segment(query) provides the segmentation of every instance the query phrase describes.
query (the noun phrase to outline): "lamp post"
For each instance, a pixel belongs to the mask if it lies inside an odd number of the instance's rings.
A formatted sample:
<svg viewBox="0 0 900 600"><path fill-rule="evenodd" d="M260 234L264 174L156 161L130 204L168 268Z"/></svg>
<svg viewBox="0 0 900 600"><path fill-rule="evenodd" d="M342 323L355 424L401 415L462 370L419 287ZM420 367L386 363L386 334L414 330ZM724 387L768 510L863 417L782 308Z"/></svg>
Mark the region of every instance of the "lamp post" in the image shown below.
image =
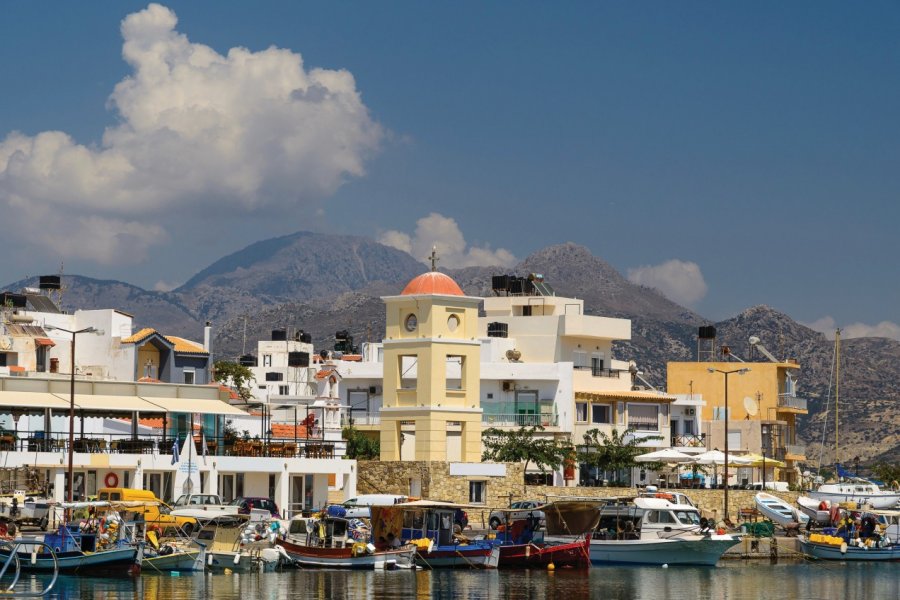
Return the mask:
<svg viewBox="0 0 900 600"><path fill-rule="evenodd" d="M74 443L74 419L75 377L75 343L77 334L88 333L102 335L103 331L93 327L89 327L78 330L69 330L61 327L50 325L46 325L44 329L60 331L71 335L70 350L71 350L70 387L69 428L68 444L67 499L69 503L73 503L74 481L73 473ZM71 513L71 508L66 511L67 521Z"/></svg>
<svg viewBox="0 0 900 600"><path fill-rule="evenodd" d="M762 461L763 464L762 469L763 469L762 476L762 485L764 491L766 488L766 456L767 446L766 441L768 433L768 425L762 425L761 430L761 447L763 460Z"/></svg>
<svg viewBox="0 0 900 600"><path fill-rule="evenodd" d="M742 375L750 370L750 368L744 368L728 371L712 368L708 368L709 373L720 373L724 375L725 381L724 412L725 419L724 420L724 477L725 481L724 490L724 519L727 523L729 519L728 505L729 455L728 432L729 411L728 398L728 375L736 373Z"/></svg>
<svg viewBox="0 0 900 600"><path fill-rule="evenodd" d="M859 475L859 464L860 460L859 456L854 457L855 471L855 475L858 479Z"/></svg>

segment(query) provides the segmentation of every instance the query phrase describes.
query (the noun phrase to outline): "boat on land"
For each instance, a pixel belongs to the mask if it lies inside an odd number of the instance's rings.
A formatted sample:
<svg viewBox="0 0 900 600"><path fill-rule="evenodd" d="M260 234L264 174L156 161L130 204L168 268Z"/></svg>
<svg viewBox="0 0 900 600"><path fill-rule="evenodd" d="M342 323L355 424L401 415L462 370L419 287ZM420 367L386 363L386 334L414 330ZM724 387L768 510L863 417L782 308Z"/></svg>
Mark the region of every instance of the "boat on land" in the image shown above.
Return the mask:
<svg viewBox="0 0 900 600"><path fill-rule="evenodd" d="M801 511L787 502L773 495L763 492L761 492L755 495L755 501L757 508L762 515L783 527L795 523L799 523L804 526L810 519L809 515Z"/></svg>
<svg viewBox="0 0 900 600"><path fill-rule="evenodd" d="M544 519L536 515L514 520L507 518L495 535L495 540L500 546L499 568L546 568L551 564L556 568L585 568L590 566L590 536L600 517L592 503L560 501L537 507ZM499 512L512 516L521 510L510 508ZM539 529L542 519L545 523L544 531Z"/></svg>
<svg viewBox="0 0 900 600"><path fill-rule="evenodd" d="M360 535L352 525L355 520L322 513L314 517L295 517L289 522L287 534L275 542L297 566L304 568L328 568L362 570L389 570L397 568L415 568L416 547L412 546L393 548L384 543L378 545L372 544L367 535Z"/></svg>
<svg viewBox="0 0 900 600"><path fill-rule="evenodd" d="M715 531L714 524L701 517L698 509L690 505L675 504L663 498L638 498L626 503L611 501L604 506L598 506L600 522L590 542L590 557L593 565L628 564L714 566L728 549L740 542L740 537Z"/></svg>
<svg viewBox="0 0 900 600"><path fill-rule="evenodd" d="M387 506L371 506L372 533L377 547L381 540L399 539L401 544L413 544L416 548L416 565L425 568L465 568L488 569L498 568L500 556L500 546L494 540L470 539L462 534L455 522L456 511L469 507L453 503L422 500Z"/></svg>

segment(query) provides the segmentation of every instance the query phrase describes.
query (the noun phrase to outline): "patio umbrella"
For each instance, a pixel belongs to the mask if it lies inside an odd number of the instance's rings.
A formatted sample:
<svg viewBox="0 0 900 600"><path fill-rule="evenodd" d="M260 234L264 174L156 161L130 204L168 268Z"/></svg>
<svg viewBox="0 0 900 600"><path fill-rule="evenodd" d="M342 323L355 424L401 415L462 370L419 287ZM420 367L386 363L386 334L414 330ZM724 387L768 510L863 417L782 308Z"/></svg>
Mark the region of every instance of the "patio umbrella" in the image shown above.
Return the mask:
<svg viewBox="0 0 900 600"><path fill-rule="evenodd" d="M634 460L637 462L656 462L669 464L674 463L680 463L692 461L694 457L670 448L665 449L637 456Z"/></svg>
<svg viewBox="0 0 900 600"><path fill-rule="evenodd" d="M787 463L768 457L764 457L758 454L748 454L740 456L740 458L751 462L748 466L757 467L762 467L764 463L766 467L772 467L785 468Z"/></svg>
<svg viewBox="0 0 900 600"><path fill-rule="evenodd" d="M717 450L712 450L692 457L692 462L703 465L725 465L725 454ZM739 456L733 454L729 454L728 459L729 466L744 467L751 466L751 461Z"/></svg>

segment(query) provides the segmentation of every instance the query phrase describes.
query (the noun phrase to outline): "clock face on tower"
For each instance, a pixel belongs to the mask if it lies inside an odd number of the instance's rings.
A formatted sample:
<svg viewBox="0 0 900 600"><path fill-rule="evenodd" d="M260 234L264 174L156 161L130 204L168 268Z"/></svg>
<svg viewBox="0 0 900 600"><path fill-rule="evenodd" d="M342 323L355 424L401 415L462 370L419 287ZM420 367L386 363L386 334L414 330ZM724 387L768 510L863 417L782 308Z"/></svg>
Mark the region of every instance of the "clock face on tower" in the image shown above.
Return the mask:
<svg viewBox="0 0 900 600"><path fill-rule="evenodd" d="M417 326L417 318L415 314L409 314L406 318L405 323L405 327L407 331L412 332L416 330Z"/></svg>

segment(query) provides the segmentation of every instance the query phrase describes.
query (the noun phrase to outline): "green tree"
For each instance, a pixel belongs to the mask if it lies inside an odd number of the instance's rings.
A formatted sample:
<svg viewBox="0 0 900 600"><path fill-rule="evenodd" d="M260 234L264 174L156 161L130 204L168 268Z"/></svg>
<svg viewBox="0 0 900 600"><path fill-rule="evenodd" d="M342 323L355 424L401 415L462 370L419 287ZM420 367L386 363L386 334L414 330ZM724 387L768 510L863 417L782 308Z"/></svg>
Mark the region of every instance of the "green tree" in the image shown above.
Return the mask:
<svg viewBox="0 0 900 600"><path fill-rule="evenodd" d="M528 466L533 463L543 472L547 470L560 468L573 451L571 443L566 440L559 440L552 438L535 435L545 429L541 426L537 425L529 427L521 427L516 430L503 430L496 428L489 428L482 433L482 441L484 448L482 460L486 461L505 462L515 463L524 462L524 471L527 472Z"/></svg>
<svg viewBox="0 0 900 600"><path fill-rule="evenodd" d="M352 424L342 429L342 438L347 441L346 457L350 459L367 460L377 460L380 456L380 445L379 441L371 438L352 426Z"/></svg>
<svg viewBox="0 0 900 600"><path fill-rule="evenodd" d="M663 439L659 436L644 436L638 437L634 435L635 430L630 428L620 434L614 427L609 434L598 429L592 429L586 432L583 437L584 443L580 450L578 457L581 463L603 470L612 471L618 475L621 471L638 466L653 468L653 464L635 462L637 456L646 452L646 449L637 445L646 441Z"/></svg>
<svg viewBox="0 0 900 600"><path fill-rule="evenodd" d="M885 483L885 484L890 485L895 482L900 482L900 465L896 464L880 463L873 466L871 469L877 478Z"/></svg>
<svg viewBox="0 0 900 600"><path fill-rule="evenodd" d="M215 381L233 388L244 401L248 400L252 397L252 393L250 383L256 380L251 370L247 367L235 362L227 361L216 361L214 364L214 377Z"/></svg>

